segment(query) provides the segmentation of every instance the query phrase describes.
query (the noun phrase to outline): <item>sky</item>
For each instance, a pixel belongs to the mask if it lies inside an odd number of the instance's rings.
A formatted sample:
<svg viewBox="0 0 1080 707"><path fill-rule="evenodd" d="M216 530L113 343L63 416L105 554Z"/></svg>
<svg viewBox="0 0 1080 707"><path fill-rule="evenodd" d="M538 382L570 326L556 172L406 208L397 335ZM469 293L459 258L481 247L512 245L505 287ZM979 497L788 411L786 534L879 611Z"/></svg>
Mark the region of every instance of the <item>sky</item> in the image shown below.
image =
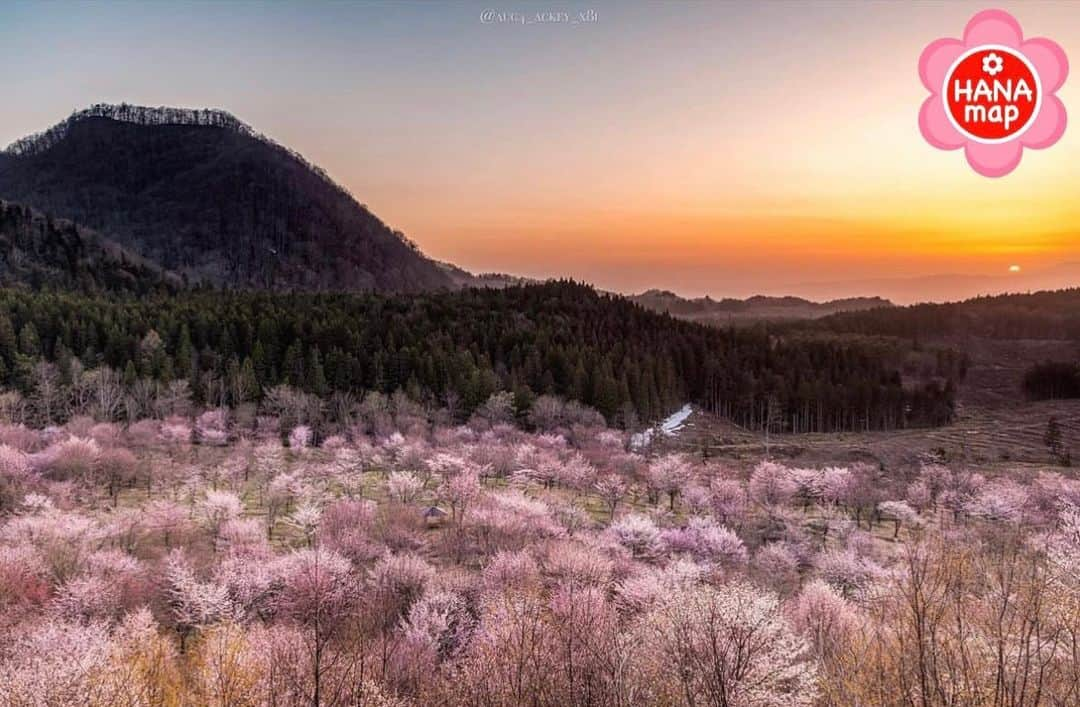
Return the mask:
<svg viewBox="0 0 1080 707"><path fill-rule="evenodd" d="M1020 166L1005 178L989 179L972 172L960 153L934 150L919 135L916 114L926 95L916 72L920 51L938 36L959 36L971 15L992 5L961 2L521 3L486 0L482 3L5 3L0 6L0 74L5 86L0 145L40 130L97 101L223 108L321 166L392 227L401 229L428 254L477 272L504 272L533 277L569 276L624 293L662 287L689 296L800 295L819 298L879 293L902 302L950 299L978 292L1080 284L1080 200L1076 199L1080 133L1073 127L1048 151L1026 150ZM1005 2L1029 36L1050 36L1080 66L1080 3ZM1068 110L1080 110L1080 76L1074 74L1058 93ZM510 14L559 13L578 21L517 23Z"/></svg>

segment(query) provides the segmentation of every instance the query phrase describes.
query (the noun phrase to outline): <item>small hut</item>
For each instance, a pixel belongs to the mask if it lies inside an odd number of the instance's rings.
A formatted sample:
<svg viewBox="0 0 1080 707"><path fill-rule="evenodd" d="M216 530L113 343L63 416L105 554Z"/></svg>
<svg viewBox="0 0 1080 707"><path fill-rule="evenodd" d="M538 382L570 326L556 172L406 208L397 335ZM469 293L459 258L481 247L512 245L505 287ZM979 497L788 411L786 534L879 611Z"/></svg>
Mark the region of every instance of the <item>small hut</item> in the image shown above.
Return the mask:
<svg viewBox="0 0 1080 707"><path fill-rule="evenodd" d="M443 523L448 514L442 509L436 506L430 506L423 511L422 515L428 527L440 527Z"/></svg>

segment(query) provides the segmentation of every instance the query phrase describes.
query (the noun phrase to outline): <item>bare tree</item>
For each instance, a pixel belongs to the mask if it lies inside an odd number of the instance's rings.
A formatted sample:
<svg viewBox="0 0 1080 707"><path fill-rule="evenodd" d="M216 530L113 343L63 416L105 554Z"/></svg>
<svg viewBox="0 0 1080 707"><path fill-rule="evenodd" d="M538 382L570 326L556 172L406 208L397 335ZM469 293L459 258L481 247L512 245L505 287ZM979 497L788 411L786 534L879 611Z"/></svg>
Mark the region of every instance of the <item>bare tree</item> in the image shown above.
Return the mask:
<svg viewBox="0 0 1080 707"><path fill-rule="evenodd" d="M93 386L97 413L100 418L107 421L112 421L116 419L123 404L124 392L121 377L116 371L108 367L101 367L89 373Z"/></svg>
<svg viewBox="0 0 1080 707"><path fill-rule="evenodd" d="M36 413L45 426L53 424L60 409L63 392L59 372L55 364L46 361L41 359L32 369L33 392L33 403Z"/></svg>

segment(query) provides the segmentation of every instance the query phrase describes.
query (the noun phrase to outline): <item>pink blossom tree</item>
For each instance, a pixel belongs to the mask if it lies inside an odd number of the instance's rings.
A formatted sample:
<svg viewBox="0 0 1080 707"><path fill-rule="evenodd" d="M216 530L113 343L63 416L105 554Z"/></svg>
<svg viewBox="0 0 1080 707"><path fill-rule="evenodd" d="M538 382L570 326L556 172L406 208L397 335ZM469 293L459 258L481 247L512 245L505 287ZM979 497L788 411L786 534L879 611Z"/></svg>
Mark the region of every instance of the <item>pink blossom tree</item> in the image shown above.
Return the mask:
<svg viewBox="0 0 1080 707"><path fill-rule="evenodd" d="M226 588L216 583L199 581L181 554L175 551L169 556L165 566L165 595L172 613L173 625L181 641L181 651L185 650L187 638L194 632L218 622L232 619L235 615L235 608Z"/></svg>
<svg viewBox="0 0 1080 707"><path fill-rule="evenodd" d="M631 514L621 518L610 525L607 531L615 543L630 552L633 557L645 560L656 560L664 553L664 544L661 532L650 518L637 514Z"/></svg>
<svg viewBox="0 0 1080 707"><path fill-rule="evenodd" d="M662 535L671 552L688 554L701 562L726 567L737 567L745 564L748 558L747 550L741 539L731 530L708 519L693 516L684 527L665 530Z"/></svg>
<svg viewBox="0 0 1080 707"><path fill-rule="evenodd" d="M595 482L594 487L597 493L604 502L608 509L609 513L609 519L614 520L615 513L618 505L626 495L627 491L627 487L625 481L620 477L613 474L608 474L601 477Z"/></svg>
<svg viewBox="0 0 1080 707"><path fill-rule="evenodd" d="M646 475L646 482L655 503L660 493L666 493L669 498L669 508L674 512L676 499L683 487L692 478L692 470L689 462L684 456L676 454L669 454L658 458L648 465Z"/></svg>
<svg viewBox="0 0 1080 707"><path fill-rule="evenodd" d="M387 481L387 490L390 496L404 504L412 503L420 494L423 491L424 485L423 481L414 474L406 471L395 471L390 474Z"/></svg>
<svg viewBox="0 0 1080 707"><path fill-rule="evenodd" d="M761 461L752 472L748 488L750 498L763 506L778 506L788 504L796 494L798 487L791 474L791 470L780 464L769 461Z"/></svg>
<svg viewBox="0 0 1080 707"><path fill-rule="evenodd" d="M878 504L878 512L885 518L894 522L894 529L893 540L898 539L900 530L902 524L906 524L910 526L918 525L921 521L919 514L906 501L886 501Z"/></svg>
<svg viewBox="0 0 1080 707"><path fill-rule="evenodd" d="M813 705L817 697L816 670L808 655L808 644L788 627L777 597L740 581L719 587L699 586L671 594L650 612L645 622L648 638L643 647L641 672L652 681L651 702L679 701L689 704L731 705Z"/></svg>
<svg viewBox="0 0 1080 707"><path fill-rule="evenodd" d="M794 600L790 612L794 629L808 640L816 655L828 659L837 654L855 632L859 630L860 618L855 607L828 584L820 580L814 580L807 584Z"/></svg>
<svg viewBox="0 0 1080 707"><path fill-rule="evenodd" d="M711 503L713 512L722 525L735 526L740 524L746 509L748 500L746 490L740 482L734 479L717 477L710 483Z"/></svg>
<svg viewBox="0 0 1080 707"><path fill-rule="evenodd" d="M469 468L445 480L440 487L439 495L450 506L452 518L456 524L463 522L468 508L481 496L481 489L476 471Z"/></svg>
<svg viewBox="0 0 1080 707"><path fill-rule="evenodd" d="M217 408L203 413L196 419L195 428L197 438L200 444L210 446L224 446L229 442L228 411L223 408Z"/></svg>
<svg viewBox="0 0 1080 707"><path fill-rule="evenodd" d="M243 511L243 503L236 494L226 491L218 491L210 490L205 495L203 499L196 504L195 515L199 523L209 534L213 545L216 549L222 525L228 521L238 518Z"/></svg>

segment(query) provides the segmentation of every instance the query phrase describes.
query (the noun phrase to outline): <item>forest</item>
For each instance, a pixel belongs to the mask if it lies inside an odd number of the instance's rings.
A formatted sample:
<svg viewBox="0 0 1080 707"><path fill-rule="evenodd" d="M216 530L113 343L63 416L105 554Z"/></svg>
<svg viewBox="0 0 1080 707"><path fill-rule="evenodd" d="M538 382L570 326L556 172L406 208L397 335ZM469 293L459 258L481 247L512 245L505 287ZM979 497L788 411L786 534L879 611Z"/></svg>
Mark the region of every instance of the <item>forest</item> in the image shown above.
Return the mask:
<svg viewBox="0 0 1080 707"><path fill-rule="evenodd" d="M775 335L766 327L720 330L680 321L569 281L530 286L409 296L362 294L280 294L199 289L144 297L47 291L0 290L0 384L18 391L21 420L50 425L80 412L69 404L84 375L115 381L108 417L133 419L154 412L153 400L179 390L196 405L237 407L281 397L282 388L325 402L333 421L343 422L353 404L369 392L402 393L433 408L449 408L456 419L465 419L496 392L511 392L520 415L540 395L557 395L596 408L609 423L628 429L656 419L689 401L750 428L794 432L881 429L948 423L956 384L964 376L964 356L942 349L914 376L905 371L911 353L903 342L847 336Z"/></svg>
<svg viewBox="0 0 1080 707"><path fill-rule="evenodd" d="M1047 361L1033 366L1026 371L1022 383L1025 392L1028 398L1034 400L1051 400L1080 398L1080 365L1074 362Z"/></svg>

